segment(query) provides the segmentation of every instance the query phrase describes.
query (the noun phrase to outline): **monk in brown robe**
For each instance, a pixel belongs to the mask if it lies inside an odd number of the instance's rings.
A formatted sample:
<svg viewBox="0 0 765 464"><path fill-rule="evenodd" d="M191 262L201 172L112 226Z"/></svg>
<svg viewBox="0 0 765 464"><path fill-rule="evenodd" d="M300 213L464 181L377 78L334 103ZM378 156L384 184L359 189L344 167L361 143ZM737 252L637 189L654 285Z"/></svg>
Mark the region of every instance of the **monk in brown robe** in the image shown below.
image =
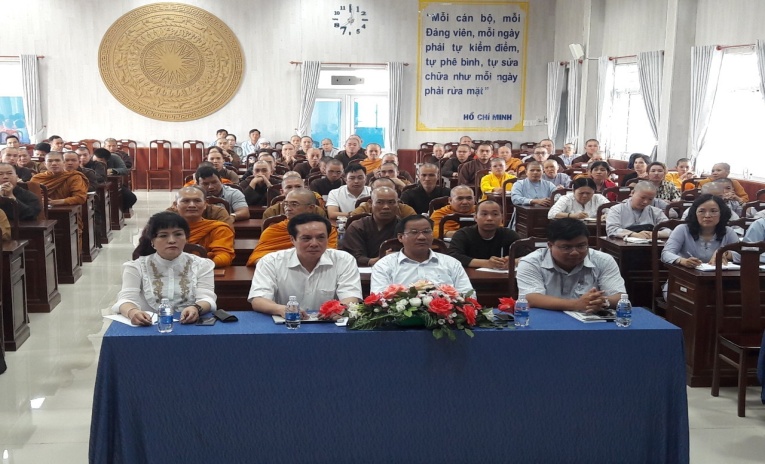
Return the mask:
<svg viewBox="0 0 765 464"><path fill-rule="evenodd" d="M313 192L303 188L291 190L287 195L283 204L284 212L287 218L283 221L271 225L262 232L258 243L252 252L247 262L247 266L255 266L258 260L267 254L276 251L288 249L293 247L287 227L290 218L302 213L315 213L318 209L316 203L316 199ZM333 227L328 239L328 248L337 249L338 238L336 229Z"/></svg>
<svg viewBox="0 0 765 464"><path fill-rule="evenodd" d="M214 261L216 269L230 266L235 256L234 245L234 231L232 227L224 222L205 219L202 217L206 208L205 193L199 186L183 187L177 192L175 206L180 214L189 223L190 233L187 243L202 245L207 251L207 257Z"/></svg>

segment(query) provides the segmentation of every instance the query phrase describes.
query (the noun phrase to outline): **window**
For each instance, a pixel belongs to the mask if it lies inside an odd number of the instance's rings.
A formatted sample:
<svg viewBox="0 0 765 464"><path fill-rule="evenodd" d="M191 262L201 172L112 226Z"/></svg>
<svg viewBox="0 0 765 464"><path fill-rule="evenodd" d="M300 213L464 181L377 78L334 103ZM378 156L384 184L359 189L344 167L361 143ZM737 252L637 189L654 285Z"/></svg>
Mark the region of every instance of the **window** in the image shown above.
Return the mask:
<svg viewBox="0 0 765 464"><path fill-rule="evenodd" d="M631 153L642 153L650 156L655 143L655 139L648 120L640 87L637 67L637 63L619 63L614 66L614 97L611 116L612 120L610 127L608 154L610 158L628 159Z"/></svg>
<svg viewBox="0 0 765 464"><path fill-rule="evenodd" d="M751 176L765 177L765 161L754 143L765 124L765 106L759 88L759 75L756 56L752 50L729 49L724 52L718 86L704 145L701 150L696 161L696 174L709 173L714 164L723 160L731 165L731 175L747 178Z"/></svg>
<svg viewBox="0 0 765 464"><path fill-rule="evenodd" d="M316 101L311 121L311 135L317 145L324 138L332 139L334 147L341 148L349 135L356 134L362 138L364 146L370 143L379 143L384 149L388 132L389 110L388 102L389 80L387 68L321 68Z"/></svg>
<svg viewBox="0 0 765 464"><path fill-rule="evenodd" d="M23 105L23 98L21 68L20 62L15 61L0 61L0 145L4 145L7 135L15 135L20 138L21 143L29 143L29 137L26 128Z"/></svg>

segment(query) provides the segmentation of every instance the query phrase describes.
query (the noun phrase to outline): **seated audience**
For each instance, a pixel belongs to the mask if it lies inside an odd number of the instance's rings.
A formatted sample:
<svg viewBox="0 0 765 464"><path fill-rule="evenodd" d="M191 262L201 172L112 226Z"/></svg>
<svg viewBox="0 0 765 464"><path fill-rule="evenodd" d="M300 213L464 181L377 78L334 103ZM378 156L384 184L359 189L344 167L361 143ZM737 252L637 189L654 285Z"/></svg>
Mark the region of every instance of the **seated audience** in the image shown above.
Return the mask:
<svg viewBox="0 0 765 464"><path fill-rule="evenodd" d="M250 217L249 207L245 196L243 192L237 189L221 183L221 179L219 175L219 171L212 167L199 167L194 175L195 181L205 192L208 197L214 197L221 198L229 204L230 211L229 212L234 221L239 221L248 220Z"/></svg>
<svg viewBox="0 0 765 464"><path fill-rule="evenodd" d="M574 158L571 162L571 168L580 168L583 164L587 165L594 160L591 159L600 149L598 140L594 139L588 139L585 143L585 153L581 155Z"/></svg>
<svg viewBox="0 0 765 464"><path fill-rule="evenodd" d="M235 134L230 133L225 137L228 143L227 148L230 152L234 152L240 160L240 164L236 165L237 169L241 164L241 160L243 156L243 150L238 146L237 142L237 138Z"/></svg>
<svg viewBox="0 0 765 464"><path fill-rule="evenodd" d="M202 215L206 208L205 193L199 186L182 187L177 193L175 205L180 216L187 220L190 230L187 242L200 245L207 250L208 258L212 259L218 269L230 266L235 256L234 245L234 230L230 225L224 222L204 219Z"/></svg>
<svg viewBox="0 0 765 464"><path fill-rule="evenodd" d="M24 188L18 186L18 177L13 166L7 163L0 162L0 196L14 200L17 202L19 213L19 219L27 221L36 219L42 209L41 202L35 194ZM4 207L3 210L9 219L13 219L13 209Z"/></svg>
<svg viewBox="0 0 765 464"><path fill-rule="evenodd" d="M608 203L608 199L602 195L595 193L595 184L592 178L586 177L579 177L573 183L573 191L561 196L550 209L548 213L548 219L573 218L583 220L589 218L596 218L598 207L603 204Z"/></svg>
<svg viewBox="0 0 765 464"><path fill-rule="evenodd" d="M18 147L17 166L28 169L34 174L41 172L45 170L44 163L40 163L32 160L30 155L26 147Z"/></svg>
<svg viewBox="0 0 765 464"><path fill-rule="evenodd" d="M376 171L367 175L367 184L371 184L374 179L381 178L389 178L394 184L397 192L401 192L404 187L411 184L408 180L402 179L399 173L398 166L392 162L384 162Z"/></svg>
<svg viewBox="0 0 765 464"><path fill-rule="evenodd" d="M528 206L540 206L547 207L551 206L550 194L558 188L552 183L542 179L542 168L540 163L536 161L531 161L526 166L527 178L516 182L511 192L511 197L513 205Z"/></svg>
<svg viewBox="0 0 765 464"><path fill-rule="evenodd" d="M104 148L99 148L94 150L94 156L101 162L105 163L107 168L107 175L124 176L131 174L119 156L112 156L111 152ZM123 211L128 211L137 201L137 197L124 183L120 189L120 193L122 197L122 205L120 205Z"/></svg>
<svg viewBox="0 0 765 464"><path fill-rule="evenodd" d="M450 190L445 187L439 186L438 183L440 176L439 168L436 164L428 163L420 165L418 177L419 183L417 187L406 190L401 195L402 202L412 207L417 214L428 213L430 203L433 199L450 195Z"/></svg>
<svg viewBox="0 0 765 464"><path fill-rule="evenodd" d="M288 172L284 174L280 187L281 186L280 194L285 196L292 190L305 188L303 180L295 171L288 171ZM263 213L262 219L266 219L270 217L285 214L283 207L283 202L278 202L269 206ZM315 213L326 217L326 211L325 211L322 197L317 192L312 192L316 199L316 203L317 207Z"/></svg>
<svg viewBox="0 0 765 464"><path fill-rule="evenodd" d="M320 195L326 201L330 192L341 187L344 183L343 178L343 167L342 162L336 159L331 159L326 161L325 176L319 179L316 179L311 182L309 188Z"/></svg>
<svg viewBox="0 0 765 464"><path fill-rule="evenodd" d="M396 214L398 210L398 196L395 189L388 187L377 187L371 191L371 216L355 220L347 229L340 245L340 249L346 251L354 256L359 267L368 267L373 265L378 261L379 250L382 243L396 236L395 232L398 221Z"/></svg>
<svg viewBox="0 0 765 464"><path fill-rule="evenodd" d="M287 229L289 220L300 214L307 213L315 214L322 209L317 206L315 195L311 191L303 188L298 188L289 191L284 199L281 203L286 219L280 222L271 225L262 231L259 241L248 258L247 266L253 266L264 256L273 252L287 249L293 246L290 236ZM333 226L328 239L328 244L329 248L337 248L338 242L338 237L335 229Z"/></svg>
<svg viewBox="0 0 765 464"><path fill-rule="evenodd" d="M65 171L63 156L62 152L52 151L46 155L45 160L47 171L37 174L32 177L32 182L36 182L46 186L48 191L49 205L55 206L62 205L83 205L87 200L88 181L85 175L77 171ZM78 221L81 230L81 222Z"/></svg>
<svg viewBox="0 0 765 464"><path fill-rule="evenodd" d="M245 178L240 184L243 189L243 193L248 205L253 206L267 206L267 193L269 188L273 185L271 176L272 170L268 163L263 160L259 160L253 166L253 175Z"/></svg>
<svg viewBox="0 0 765 464"><path fill-rule="evenodd" d="M93 170L81 167L80 164L78 155L73 151L68 151L63 154L64 167L65 171L77 171L84 175L88 181L88 192L95 192L96 187L99 183L96 174Z"/></svg>
<svg viewBox="0 0 765 464"><path fill-rule="evenodd" d="M281 158L280 162L286 166L290 169L292 169L296 160L296 150L295 146L291 143L285 143L281 149Z"/></svg>
<svg viewBox="0 0 765 464"><path fill-rule="evenodd" d="M211 142L209 146L212 147L217 145L218 141L218 140L223 139L228 135L228 131L225 129L218 129L216 132L216 136L213 142Z"/></svg>
<svg viewBox="0 0 765 464"><path fill-rule="evenodd" d="M464 166L460 166L458 174L458 183L464 185L473 185L478 182L481 180L475 178L478 171L483 170L490 170L491 166L491 161L493 153L493 146L489 144L482 144L477 148L476 158L465 163Z"/></svg>
<svg viewBox="0 0 765 464"><path fill-rule="evenodd" d="M261 136L261 132L257 129L251 129L248 134L249 140L242 142L241 147L242 151L242 155L245 156L255 153L259 150L259 140Z"/></svg>
<svg viewBox="0 0 765 464"><path fill-rule="evenodd" d="M667 202L672 202L680 200L680 193L672 182L665 180L667 170L665 164L660 162L656 161L649 164L648 169L648 180L654 184L657 188L657 193L656 197Z"/></svg>
<svg viewBox="0 0 765 464"><path fill-rule="evenodd" d="M552 149L552 143L549 139L545 139L547 142L547 146L542 145L541 143L536 146L532 154L522 159L523 163L527 163L530 161L537 161L543 165L547 160L551 160L557 163L560 170L564 170L566 167L562 160L552 154L548 149Z"/></svg>
<svg viewBox="0 0 765 464"><path fill-rule="evenodd" d="M716 163L713 167L709 178L703 180L698 183L699 188L700 187L707 183L714 181L721 178L729 178L730 172L730 165L727 163ZM733 199L742 203L745 203L749 201L749 196L738 181L731 179L735 193L728 199Z"/></svg>
<svg viewBox="0 0 765 464"><path fill-rule="evenodd" d="M526 170L525 166L522 160L513 156L511 148L507 146L500 146L497 152L499 157L505 160L506 166L506 171L511 174L519 176Z"/></svg>
<svg viewBox="0 0 765 464"><path fill-rule="evenodd" d="M168 212L160 212L151 217L141 236L138 247L140 258L124 263L122 279L122 288L117 297L117 301L112 307L112 311L124 315L133 325L152 326L151 313L156 311L163 298L167 298L172 306L181 310L180 323L189 324L196 322L200 315L216 309L216 296L214 290L213 261L182 251L190 235L188 223L176 213Z"/></svg>
<svg viewBox="0 0 765 464"><path fill-rule="evenodd" d="M229 163L233 169L237 169L241 164L241 160L238 154L234 151L229 149L230 142L223 136L216 140L215 146L219 148L224 158L225 163Z"/></svg>
<svg viewBox="0 0 765 464"><path fill-rule="evenodd" d="M454 234L446 253L459 261L464 267L504 269L508 269L508 254L510 246L519 238L516 232L504 226L501 208L499 204L490 200L486 200L479 203L476 208L475 225L459 229Z"/></svg>
<svg viewBox="0 0 765 464"><path fill-rule="evenodd" d="M79 158L79 163L81 167L92 170L95 174L96 179L98 184L105 183L107 180L107 171L106 164L93 156L89 151L87 147L77 147L75 152Z"/></svg>
<svg viewBox="0 0 765 464"><path fill-rule="evenodd" d="M432 163L438 165L441 160L445 160L444 156L445 152L444 146L441 144L435 144L432 148L432 152L424 155L423 159L423 163Z"/></svg>
<svg viewBox="0 0 765 464"><path fill-rule="evenodd" d="M456 155L447 159L447 161L442 165L441 172L442 176L449 179L458 175L461 165L468 162L471 154L471 148L467 145L461 143L456 150Z"/></svg>
<svg viewBox="0 0 765 464"><path fill-rule="evenodd" d="M364 167L354 163L347 166L344 171L345 175L345 185L330 191L326 202L328 215L330 219L335 219L340 216L346 216L356 208L356 201L362 197L369 196L371 192L370 188L365 186L366 174Z"/></svg>
<svg viewBox="0 0 765 464"><path fill-rule="evenodd" d="M395 185L392 180L386 177L382 177L373 180L369 187L372 191L381 187L387 187L395 190ZM399 219L416 213L414 209L398 200L395 210L395 214ZM368 202L364 202L352 211L350 215L352 216L367 213L372 214L372 208L371 197Z"/></svg>
<svg viewBox="0 0 765 464"><path fill-rule="evenodd" d="M367 173L372 173L378 169L379 169L382 164L381 153L381 148L379 144L373 143L369 143L366 148L366 154L367 158L360 161L360 164L365 167Z"/></svg>
<svg viewBox="0 0 765 464"><path fill-rule="evenodd" d="M294 169L303 179L307 180L311 175L319 172L319 168L321 157L321 151L317 148L309 148L305 153L306 162L298 163Z"/></svg>
<svg viewBox="0 0 765 464"><path fill-rule="evenodd" d="M737 217L732 217L732 220L735 220L743 214L743 207L744 203L740 197L735 192L735 188L732 180L728 178L719 178L710 183L706 183L700 188L703 193L704 188L713 185L719 186L720 190L720 193L714 195L720 196L735 215ZM755 213L755 209L750 209L751 213Z"/></svg>
<svg viewBox="0 0 765 464"><path fill-rule="evenodd" d="M332 299L337 299L346 304L358 302L362 298L360 275L354 259L350 254L337 250L327 248L332 224L325 218L307 212L291 218L287 227L293 247L288 249L269 254L259 261L253 278L248 300L255 311L284 317L286 304L290 296L296 296L302 310L318 310L323 303Z"/></svg>
<svg viewBox="0 0 765 464"><path fill-rule="evenodd" d="M664 212L659 207L651 206L656 195L656 186L648 181L638 181L629 199L609 209L606 219L606 231L608 236L621 238L632 237L650 239L655 225L668 219ZM663 230L659 232L659 238L666 238L670 235L668 230Z"/></svg>
<svg viewBox="0 0 765 464"><path fill-rule="evenodd" d="M751 243L765 241L765 218L759 218L750 225L745 234L742 241ZM760 262L765 264L765 254L760 255Z"/></svg>
<svg viewBox="0 0 765 464"><path fill-rule="evenodd" d="M13 166L18 176L23 182L27 182L31 179L34 174L29 168L18 166L18 156L19 152L18 148L13 148L7 147L0 150L0 154L2 162L9 164Z"/></svg>
<svg viewBox="0 0 765 464"><path fill-rule="evenodd" d="M611 171L610 165L605 161L593 161L588 166L588 175L594 182L596 187L594 192L603 195L606 189L616 187L616 184L609 179ZM609 192L606 196L609 201L616 201L619 195L615 192Z"/></svg>
<svg viewBox="0 0 765 464"><path fill-rule="evenodd" d="M312 137L308 136L304 136L300 138L300 147L296 154L296 158L303 158L304 160L306 153L307 155L308 150L314 147L314 143Z"/></svg>
<svg viewBox="0 0 765 464"><path fill-rule="evenodd" d="M516 274L519 295L525 295L530 307L564 311L572 310L591 313L600 311L604 308L614 308L625 289L624 281L620 274L620 269L611 255L588 248L589 233L586 224L570 217L549 222L547 229L548 247L537 250L520 259Z"/></svg>
<svg viewBox="0 0 765 464"><path fill-rule="evenodd" d="M464 185L460 185L451 189L449 204L434 211L430 218L431 218L434 224L435 238L451 238L461 226L453 221L445 222L444 229L444 237L440 237L439 226L441 221L446 215L454 214L471 215L475 213L475 200L472 188Z"/></svg>
<svg viewBox="0 0 765 464"><path fill-rule="evenodd" d="M321 142L321 157L330 157L334 158L339 152L339 150L333 146L332 140L328 138L324 138Z"/></svg>
<svg viewBox="0 0 765 464"><path fill-rule="evenodd" d="M727 226L731 216L731 212L722 199L710 194L703 194L694 200L693 204L689 209L687 223L677 226L671 233L661 253L661 260L666 263L673 264L678 264L685 267L694 268L703 263L715 264L715 256L719 248L739 241L738 236L732 228ZM724 263L731 259L733 255L729 252L723 257Z"/></svg>
<svg viewBox="0 0 765 464"><path fill-rule="evenodd" d="M668 172L665 177L665 180L672 182L679 191L682 191L682 183L693 178L695 174L690 170L690 160L687 158L681 158L677 160L676 167L676 172Z"/></svg>
<svg viewBox="0 0 765 464"><path fill-rule="evenodd" d="M432 251L431 247L433 242L433 223L430 219L417 215L413 215L402 219L397 226L396 231L397 237L403 246L400 251L391 253L378 261L372 268L370 291L374 293L381 291L391 284L398 284L407 285L422 280L428 280L437 285L442 284L447 284L452 286L462 293L470 291L473 287L464 269L458 260L450 256Z"/></svg>
<svg viewBox="0 0 765 464"><path fill-rule="evenodd" d="M227 179L233 183L238 183L240 179L238 174L232 170L225 167L224 158L222 150L218 147L211 147L208 151L207 159L212 165L217 172L220 179Z"/></svg>
<svg viewBox="0 0 765 464"><path fill-rule="evenodd" d="M571 185L571 178L566 174L558 171L559 165L556 161L548 159L543 164L543 175L542 179L553 183L556 187L567 188Z"/></svg>
<svg viewBox="0 0 765 464"><path fill-rule="evenodd" d="M116 139L112 138L106 138L104 141L103 148L107 149L111 154L120 157L128 170L132 169L133 162L129 154L123 151L119 150L118 145Z"/></svg>
<svg viewBox="0 0 765 464"><path fill-rule="evenodd" d="M559 157L565 164L566 168L570 167L573 161L576 156L574 152L574 145L570 143L565 143L563 149L563 153Z"/></svg>
<svg viewBox="0 0 765 464"><path fill-rule="evenodd" d="M404 185L408 185L414 183L414 179L407 171L399 169L399 163L398 156L393 153L387 153L382 156L382 165L385 165L387 163L393 163L396 167L398 169L397 174L398 178L404 181ZM368 181L370 180L371 173L369 173L367 177Z"/></svg>
<svg viewBox="0 0 765 464"><path fill-rule="evenodd" d="M487 199L487 195L491 194L500 195L504 195L502 184L507 181L516 177L505 171L505 160L502 158L494 158L490 160L491 171L485 175L477 182L480 182L480 189L482 193L482 200ZM510 192L513 188L513 184L509 183L504 187L506 192Z"/></svg>
<svg viewBox="0 0 765 464"><path fill-rule="evenodd" d="M361 140L357 135L352 135L346 140L344 150L341 151L334 157L343 163L343 168L345 168L349 165L350 161L357 160L362 160L367 158L365 152L361 147Z"/></svg>
<svg viewBox="0 0 765 464"><path fill-rule="evenodd" d="M621 186L626 186L630 180L637 178L637 179L648 180L648 166L651 162L649 157L645 155L641 154L634 154L633 165L632 169L636 170L634 173L630 173L622 177Z"/></svg>

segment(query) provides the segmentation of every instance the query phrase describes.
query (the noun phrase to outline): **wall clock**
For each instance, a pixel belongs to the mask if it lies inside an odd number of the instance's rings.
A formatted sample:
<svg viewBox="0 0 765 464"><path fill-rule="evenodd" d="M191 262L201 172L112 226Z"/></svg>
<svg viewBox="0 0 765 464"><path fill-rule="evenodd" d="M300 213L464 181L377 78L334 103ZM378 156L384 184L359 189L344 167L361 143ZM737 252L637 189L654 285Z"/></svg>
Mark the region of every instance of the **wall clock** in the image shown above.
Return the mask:
<svg viewBox="0 0 765 464"><path fill-rule="evenodd" d="M355 34L360 34L362 30L366 29L367 25L368 17L367 11L360 6L351 3L341 5L333 11L332 19L334 28L339 29L342 35L348 35L349 37Z"/></svg>

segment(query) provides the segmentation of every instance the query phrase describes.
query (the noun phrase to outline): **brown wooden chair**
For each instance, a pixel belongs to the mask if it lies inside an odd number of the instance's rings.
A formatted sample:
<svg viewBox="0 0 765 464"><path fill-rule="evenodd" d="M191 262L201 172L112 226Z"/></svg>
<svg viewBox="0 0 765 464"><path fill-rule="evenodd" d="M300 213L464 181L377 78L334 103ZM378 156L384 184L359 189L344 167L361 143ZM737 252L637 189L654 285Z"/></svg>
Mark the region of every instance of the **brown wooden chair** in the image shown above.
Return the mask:
<svg viewBox="0 0 765 464"><path fill-rule="evenodd" d="M400 193L403 194L403 192L404 192L411 189L417 188L419 184L417 183L413 184L407 185L403 187Z"/></svg>
<svg viewBox="0 0 765 464"><path fill-rule="evenodd" d="M20 227L19 224L19 211L18 202L14 199L4 197L0 197L0 206L4 210L10 210L13 216L8 218L10 224L11 230L11 240L18 240L19 238Z"/></svg>
<svg viewBox="0 0 765 464"><path fill-rule="evenodd" d="M128 178L128 186L131 190L135 182L135 178L137 171L137 142L133 140L129 139L118 139L117 142L117 149L128 154L129 159L131 160L130 175Z"/></svg>
<svg viewBox="0 0 765 464"><path fill-rule="evenodd" d="M345 230L347 231L351 223L352 223L357 220L367 217L371 216L371 213L361 213L357 214L348 216L345 225Z"/></svg>
<svg viewBox="0 0 765 464"><path fill-rule="evenodd" d="M445 152L456 152L457 148L458 148L459 144L458 142L450 142L444 144L444 148Z"/></svg>
<svg viewBox="0 0 765 464"><path fill-rule="evenodd" d="M268 188L266 194L266 204L270 206L272 199L282 194L281 189L281 185L279 184L274 184L269 187Z"/></svg>
<svg viewBox="0 0 765 464"><path fill-rule="evenodd" d="M385 257L388 253L390 251L394 252L399 251L403 248L403 244L396 238L392 238L383 242L380 247L378 257L381 258ZM434 238L431 246L431 250L440 253L445 253L448 247L447 243L439 239Z"/></svg>
<svg viewBox="0 0 765 464"><path fill-rule="evenodd" d="M552 192L549 197L550 201L554 205L557 200L561 197L566 195L567 193L572 192L573 192L573 188L566 188L564 189L557 189Z"/></svg>
<svg viewBox="0 0 765 464"><path fill-rule="evenodd" d="M482 169L475 172L474 183L474 196L476 200L480 199L483 195L483 193L481 190L481 182L484 176L489 175L491 171L487 169Z"/></svg>
<svg viewBox="0 0 765 464"><path fill-rule="evenodd" d="M536 147L537 143L535 142L525 142L520 144L520 149L523 150L532 150Z"/></svg>
<svg viewBox="0 0 765 464"><path fill-rule="evenodd" d="M508 252L509 261L508 262L509 296L513 298L518 298L518 291L516 277L516 267L515 263L517 259L539 249L547 247L548 239L543 237L530 237L523 239L519 239L512 243Z"/></svg>
<svg viewBox="0 0 765 464"><path fill-rule="evenodd" d="M228 201L222 198L213 196L207 196L206 199L207 203L212 204L219 205L225 208L229 213L229 214L232 213L231 207Z"/></svg>
<svg viewBox="0 0 765 464"><path fill-rule="evenodd" d="M716 310L716 341L711 394L717 398L719 392L721 369L721 361L735 368L738 374L738 417L745 417L746 388L749 375L756 373L756 367L765 325L765 315L762 307L759 266L761 253L765 253L765 242L750 243L746 242L739 242L719 248L715 260ZM740 291L726 293L724 286L730 287L730 280L723 281L722 258L726 251L740 253Z"/></svg>
<svg viewBox="0 0 765 464"><path fill-rule="evenodd" d="M284 214L280 215L273 216L263 220L263 222L261 232L268 228L270 225L283 221L288 218Z"/></svg>
<svg viewBox="0 0 765 464"><path fill-rule="evenodd" d="M620 185L623 178L627 175L635 172L634 170L628 169L613 169L611 173L612 175L616 177L615 183L616 181L617 185Z"/></svg>
<svg viewBox="0 0 765 464"><path fill-rule="evenodd" d="M508 140L496 140L492 142L493 147L495 152L497 152L499 148L505 146L511 149L511 152L513 148L513 144L512 141Z"/></svg>
<svg viewBox="0 0 765 464"><path fill-rule="evenodd" d="M742 212L742 217L750 217L760 211L765 210L765 201L755 200L757 201L751 201L744 204ZM749 209L753 211L750 216Z"/></svg>
<svg viewBox="0 0 765 464"><path fill-rule="evenodd" d="M205 142L198 140L186 140L182 142L181 160L182 168L182 176L193 175L195 172L198 166L205 158Z"/></svg>
<svg viewBox="0 0 765 464"><path fill-rule="evenodd" d="M203 258L207 258L208 254L206 249L202 245L196 244L187 243L184 247L184 252L196 255Z"/></svg>
<svg viewBox="0 0 765 464"><path fill-rule="evenodd" d="M706 177L694 177L696 178L689 179L682 182L681 187L681 191L683 191L691 189L697 189L698 187L699 182L706 179Z"/></svg>
<svg viewBox="0 0 765 464"><path fill-rule="evenodd" d="M325 176L319 172L320 173L313 174L308 176L307 185L311 186L309 184L315 180L320 179Z"/></svg>
<svg viewBox="0 0 765 464"><path fill-rule="evenodd" d="M757 191L755 197L757 201L765 201L765 189L762 189Z"/></svg>
<svg viewBox="0 0 765 464"><path fill-rule="evenodd" d="M285 200L286 196L287 195L278 195L270 200L269 205L269 206L273 206L279 203L280 202Z"/></svg>
<svg viewBox="0 0 765 464"><path fill-rule="evenodd" d="M604 189L602 195L607 197L611 193L615 193L617 198L616 201L620 202L625 200L630 197L633 189L632 185L628 186L620 187L612 187Z"/></svg>
<svg viewBox="0 0 765 464"><path fill-rule="evenodd" d="M172 173L172 158L171 156L172 146L171 142L164 140L151 140L149 146L149 167L146 172L147 190L152 190L153 181L159 181L161 185L166 185L167 190L172 190L171 171Z"/></svg>
<svg viewBox="0 0 765 464"><path fill-rule="evenodd" d="M685 211L693 205L693 201L684 201L679 201L668 203L664 210L666 216L671 219L681 219Z"/></svg>
<svg viewBox="0 0 765 464"><path fill-rule="evenodd" d="M697 198L700 194L700 189L696 188L693 189L687 190L686 190L681 193L681 200L687 201L691 201L691 202Z"/></svg>
<svg viewBox="0 0 765 464"><path fill-rule="evenodd" d="M609 202L599 206L596 213L596 238L597 248L600 249L602 248L601 241L602 243L602 237L606 234L605 229L605 221L603 218L604 212L614 206L619 204L619 202Z"/></svg>
<svg viewBox="0 0 765 464"><path fill-rule="evenodd" d="M429 204L429 210L428 215L431 217L434 211L444 207L449 204L450 197L445 196L443 197L439 197L432 200Z"/></svg>
<svg viewBox="0 0 765 464"><path fill-rule="evenodd" d="M355 204L355 208L357 208L363 204L364 203L371 202L371 196L362 196L357 199Z"/></svg>
<svg viewBox="0 0 765 464"><path fill-rule="evenodd" d="M95 149L103 147L102 146L101 141L100 141L96 139L84 139L77 142L78 147L79 146L83 146L87 147L88 151L92 154Z"/></svg>
<svg viewBox="0 0 765 464"><path fill-rule="evenodd" d="M438 225L439 237L445 237L444 233L445 224L449 222L456 222L459 226L459 228L470 226L475 224L475 217L472 215L466 215L454 213L452 214L446 215L443 217Z"/></svg>
<svg viewBox="0 0 765 464"><path fill-rule="evenodd" d="M666 279L666 268L661 259L659 248L659 232L666 228L674 230L678 225L686 223L683 221L675 219L664 221L657 224L652 231L651 248L652 274L652 311L656 314L665 317L667 308L667 302L664 298L662 290L663 283Z"/></svg>
<svg viewBox="0 0 765 464"><path fill-rule="evenodd" d="M49 199L48 198L47 188L45 185L34 182L28 182L26 183L18 183L18 186L25 188L31 192L35 194L40 202L42 208L36 219L39 220L47 220L48 216Z"/></svg>
<svg viewBox="0 0 765 464"><path fill-rule="evenodd" d="M742 217L736 220L731 220L728 222L728 226L734 228L742 228L744 235L748 229L757 219L751 218Z"/></svg>

